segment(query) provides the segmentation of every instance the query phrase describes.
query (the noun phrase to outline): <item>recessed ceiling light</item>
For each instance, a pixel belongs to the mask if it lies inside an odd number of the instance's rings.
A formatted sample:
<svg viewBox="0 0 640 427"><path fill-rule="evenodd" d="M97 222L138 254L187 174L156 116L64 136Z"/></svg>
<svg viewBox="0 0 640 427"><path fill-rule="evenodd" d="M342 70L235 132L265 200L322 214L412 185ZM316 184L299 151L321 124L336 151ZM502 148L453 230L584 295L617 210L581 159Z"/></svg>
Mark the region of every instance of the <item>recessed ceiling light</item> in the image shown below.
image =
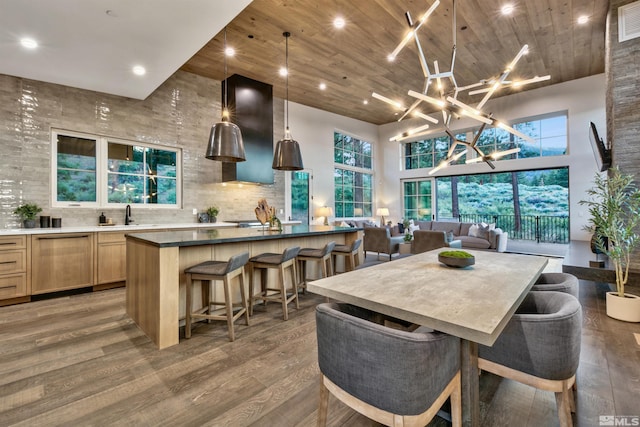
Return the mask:
<svg viewBox="0 0 640 427"><path fill-rule="evenodd" d="M38 45L37 41L31 38L23 38L20 40L20 44L24 47L28 49L34 49L38 47Z"/></svg>
<svg viewBox="0 0 640 427"><path fill-rule="evenodd" d="M281 67L279 70L279 72L280 76L285 77L288 75L288 71L285 67Z"/></svg>
<svg viewBox="0 0 640 427"><path fill-rule="evenodd" d="M233 57L235 54L235 49L231 47L227 47L225 50L225 55L229 57Z"/></svg>
<svg viewBox="0 0 640 427"><path fill-rule="evenodd" d="M321 90L325 90L327 86L326 85L325 83L320 83L319 85L319 89Z"/></svg>
<svg viewBox="0 0 640 427"><path fill-rule="evenodd" d="M587 23L589 21L589 17L585 15L581 15L583 16L578 17L577 22L578 24L583 25Z"/></svg>
<svg viewBox="0 0 640 427"><path fill-rule="evenodd" d="M510 15L514 10L514 6L511 4L505 4L501 9L501 13L504 15Z"/></svg>
<svg viewBox="0 0 640 427"><path fill-rule="evenodd" d="M390 53L387 57L388 62L394 62L395 60L395 56L391 55Z"/></svg>
<svg viewBox="0 0 640 427"><path fill-rule="evenodd" d="M366 100L363 100L363 104L366 105L368 104L368 100L364 99Z"/></svg>
<svg viewBox="0 0 640 427"><path fill-rule="evenodd" d="M141 76L146 74L146 70L143 66L137 65L138 66L134 66L132 70L135 75Z"/></svg>
<svg viewBox="0 0 640 427"><path fill-rule="evenodd" d="M340 29L344 28L345 24L345 22L344 18L340 17L338 17L334 19L333 24L335 28Z"/></svg>

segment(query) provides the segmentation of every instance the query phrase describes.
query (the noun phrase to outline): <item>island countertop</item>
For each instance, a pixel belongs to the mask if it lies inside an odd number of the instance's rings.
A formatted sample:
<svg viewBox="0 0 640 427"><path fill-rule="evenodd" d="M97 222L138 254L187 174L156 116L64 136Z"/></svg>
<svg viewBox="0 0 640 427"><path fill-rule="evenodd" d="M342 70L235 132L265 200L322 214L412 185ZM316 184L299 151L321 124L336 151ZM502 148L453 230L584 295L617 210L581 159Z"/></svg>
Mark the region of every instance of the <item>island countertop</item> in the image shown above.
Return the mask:
<svg viewBox="0 0 640 427"><path fill-rule="evenodd" d="M281 231L272 231L260 228L225 228L217 229L155 232L135 233L127 235L127 238L162 248L167 247L181 247L256 241L304 237L317 235L340 234L362 230L361 228L315 225L295 225L293 226L283 226Z"/></svg>

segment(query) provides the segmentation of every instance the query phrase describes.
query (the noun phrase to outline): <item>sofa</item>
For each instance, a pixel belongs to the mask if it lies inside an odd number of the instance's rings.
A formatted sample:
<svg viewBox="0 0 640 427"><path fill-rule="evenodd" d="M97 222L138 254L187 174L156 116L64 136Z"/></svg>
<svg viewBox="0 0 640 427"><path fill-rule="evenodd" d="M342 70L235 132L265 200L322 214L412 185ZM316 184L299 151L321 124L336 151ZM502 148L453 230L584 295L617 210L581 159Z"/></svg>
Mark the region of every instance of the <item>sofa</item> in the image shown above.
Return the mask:
<svg viewBox="0 0 640 427"><path fill-rule="evenodd" d="M460 240L462 248L471 249L477 249L494 250L498 252L502 252L506 251L508 237L508 233L496 228L491 224L480 224L459 222L439 221L417 221L415 224L422 230L428 230L442 232L448 237L446 241L456 240ZM441 235L434 235L434 239L442 239Z"/></svg>

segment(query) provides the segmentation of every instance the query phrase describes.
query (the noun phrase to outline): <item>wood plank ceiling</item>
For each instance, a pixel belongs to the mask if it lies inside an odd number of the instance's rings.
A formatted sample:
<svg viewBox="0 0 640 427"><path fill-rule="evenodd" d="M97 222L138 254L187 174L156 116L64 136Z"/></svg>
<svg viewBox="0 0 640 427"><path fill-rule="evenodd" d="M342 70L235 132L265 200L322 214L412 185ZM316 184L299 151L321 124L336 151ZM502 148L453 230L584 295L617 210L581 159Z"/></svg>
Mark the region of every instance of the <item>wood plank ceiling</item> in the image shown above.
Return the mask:
<svg viewBox="0 0 640 427"><path fill-rule="evenodd" d="M285 79L277 74L285 59L285 31L291 32L289 43L289 97L291 101L376 124L390 123L399 117L393 107L370 97L374 91L409 105L414 100L407 95L408 90L422 91L424 80L415 45L411 41L392 63L385 59L409 31L404 12L409 12L416 22L435 0L255 0L227 26L227 44L235 48L236 56L228 59L228 75L238 74L273 85L275 97L285 98ZM499 75L524 44L529 44L530 53L522 58L508 79L516 80L551 74L551 80L526 86L525 90L584 77L604 72L605 19L609 3L604 0L517 0L512 14L506 17L499 12L503 2L492 0L457 0L457 51L455 74L459 87ZM453 0L443 0L424 26L417 32L432 73L434 60L438 60L441 72L449 69L453 38ZM222 49L222 31L180 69L218 80L223 80ZM346 26L339 31L331 23L338 16L345 18ZM590 16L586 26L575 22L580 15ZM472 103L480 102L481 94L463 100ZM318 89L321 81L327 85L326 91ZM509 93L504 89L493 98Z"/></svg>

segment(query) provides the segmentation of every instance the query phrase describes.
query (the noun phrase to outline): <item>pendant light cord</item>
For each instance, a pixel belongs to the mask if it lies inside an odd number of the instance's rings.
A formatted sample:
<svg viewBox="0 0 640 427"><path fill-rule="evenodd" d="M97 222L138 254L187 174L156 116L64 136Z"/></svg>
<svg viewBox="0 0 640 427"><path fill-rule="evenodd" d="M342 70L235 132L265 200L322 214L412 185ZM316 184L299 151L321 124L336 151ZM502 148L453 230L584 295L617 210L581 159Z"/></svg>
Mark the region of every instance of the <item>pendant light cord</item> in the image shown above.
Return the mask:
<svg viewBox="0 0 640 427"><path fill-rule="evenodd" d="M227 110L227 104L228 100L227 96L228 92L227 81L226 83L227 77L227 51L226 53L227 47L227 28L225 25L224 31L223 54L224 62L224 85L225 89L224 94L224 99L223 112L222 116L224 117Z"/></svg>
<svg viewBox="0 0 640 427"><path fill-rule="evenodd" d="M285 38L285 66L286 74L285 87L286 87L285 91L286 103L285 102L286 108L286 123L285 138L289 139L289 125L288 127L289 119L289 105L288 107L289 99L288 85L289 79L288 54L288 39L290 36L290 32L284 32L283 35Z"/></svg>

